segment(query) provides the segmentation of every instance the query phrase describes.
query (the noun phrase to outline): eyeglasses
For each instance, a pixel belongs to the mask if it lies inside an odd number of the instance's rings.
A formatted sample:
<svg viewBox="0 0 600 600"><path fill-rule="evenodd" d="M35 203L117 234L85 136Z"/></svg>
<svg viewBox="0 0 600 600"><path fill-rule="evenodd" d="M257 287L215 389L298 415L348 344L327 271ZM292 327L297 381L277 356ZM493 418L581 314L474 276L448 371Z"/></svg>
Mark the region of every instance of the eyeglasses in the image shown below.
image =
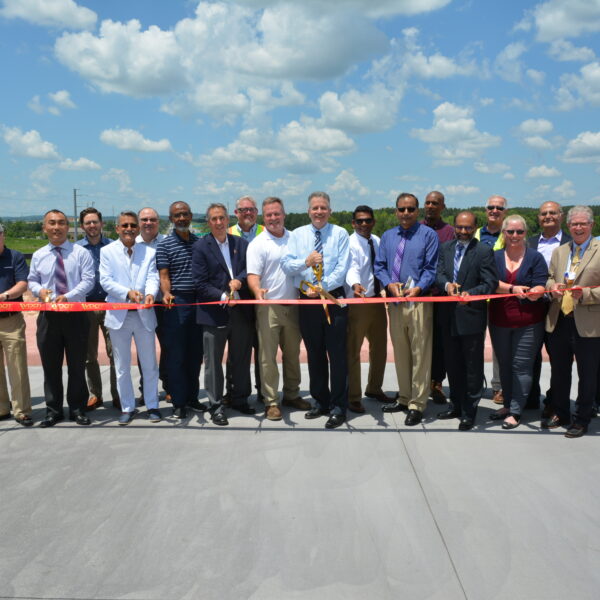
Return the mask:
<svg viewBox="0 0 600 600"><path fill-rule="evenodd" d="M592 223L590 222L581 222L573 223L575 222L570 222L568 225L573 228L578 227L587 227L592 225Z"/></svg>
<svg viewBox="0 0 600 600"><path fill-rule="evenodd" d="M523 235L525 232L525 230L521 229L508 229L504 230L504 233L510 235Z"/></svg>
<svg viewBox="0 0 600 600"><path fill-rule="evenodd" d="M245 208L237 208L236 211L242 213L251 213L258 212L257 208L252 207L249 207Z"/></svg>
<svg viewBox="0 0 600 600"><path fill-rule="evenodd" d="M354 222L359 225L364 224L372 224L374 220L373 218L358 218L360 219L355 219Z"/></svg>
<svg viewBox="0 0 600 600"><path fill-rule="evenodd" d="M549 210L547 211L541 212L540 211L539 216L555 216L559 214L559 212L557 211L553 211Z"/></svg>
<svg viewBox="0 0 600 600"><path fill-rule="evenodd" d="M123 223L118 225L121 229L125 229L132 228L130 229L135 229L139 226L135 223Z"/></svg>
<svg viewBox="0 0 600 600"><path fill-rule="evenodd" d="M143 222L149 222L154 223L158 222L158 219L156 218L141 218L140 221Z"/></svg>
<svg viewBox="0 0 600 600"><path fill-rule="evenodd" d="M397 207L396 209L397 211L402 213L407 212L412 213L416 211L417 210L416 207L410 206L406 207Z"/></svg>
<svg viewBox="0 0 600 600"><path fill-rule="evenodd" d="M489 205L485 208L490 212L496 210L501 212L505 210L505 206Z"/></svg>
<svg viewBox="0 0 600 600"><path fill-rule="evenodd" d="M454 226L455 230L460 230L471 231L475 228L472 226L460 226L456 225Z"/></svg>

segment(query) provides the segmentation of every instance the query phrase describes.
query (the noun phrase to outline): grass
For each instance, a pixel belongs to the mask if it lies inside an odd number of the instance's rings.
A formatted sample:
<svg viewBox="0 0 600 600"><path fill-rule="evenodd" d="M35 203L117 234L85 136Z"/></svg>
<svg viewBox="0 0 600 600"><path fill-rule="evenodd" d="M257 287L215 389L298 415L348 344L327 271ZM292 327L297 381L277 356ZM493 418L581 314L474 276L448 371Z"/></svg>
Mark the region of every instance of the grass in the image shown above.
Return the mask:
<svg viewBox="0 0 600 600"><path fill-rule="evenodd" d="M24 254L33 253L38 249L44 246L48 243L47 239L14 238L5 238L5 245L9 248L20 252Z"/></svg>

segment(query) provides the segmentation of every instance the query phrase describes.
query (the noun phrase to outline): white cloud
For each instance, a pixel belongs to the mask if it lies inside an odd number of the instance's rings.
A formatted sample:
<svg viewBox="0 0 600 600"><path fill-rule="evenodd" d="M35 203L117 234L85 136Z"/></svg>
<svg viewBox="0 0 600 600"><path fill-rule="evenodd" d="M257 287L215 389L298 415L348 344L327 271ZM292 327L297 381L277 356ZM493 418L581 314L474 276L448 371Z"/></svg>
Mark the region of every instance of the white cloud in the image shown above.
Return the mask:
<svg viewBox="0 0 600 600"><path fill-rule="evenodd" d="M305 196L312 182L305 177L293 176L288 176L271 181L267 181L262 184L261 190L261 194L266 196L270 195L274 195L283 199L289 213L293 202L288 204L287 199L299 198L301 196ZM298 207L304 211L307 205L303 204ZM304 198L302 201L305 202Z"/></svg>
<svg viewBox="0 0 600 600"><path fill-rule="evenodd" d="M527 69L526 72L527 76L532 80L534 84L538 85L542 85L545 80L545 73L541 71L533 69Z"/></svg>
<svg viewBox="0 0 600 600"><path fill-rule="evenodd" d="M573 185L573 182L569 180L564 180L560 185L556 186L553 190L556 194L558 194L566 198L574 197L576 196L576 192Z"/></svg>
<svg viewBox="0 0 600 600"><path fill-rule="evenodd" d="M61 158L56 147L53 143L43 140L37 130L31 130L23 133L19 128L2 126L3 137L10 149L10 154L32 158L46 159L48 160Z"/></svg>
<svg viewBox="0 0 600 600"><path fill-rule="evenodd" d="M552 148L552 143L544 137L540 136L527 136L522 139L524 144L532 148L540 150L546 150Z"/></svg>
<svg viewBox="0 0 600 600"><path fill-rule="evenodd" d="M480 188L475 186L461 185L449 185L442 188L446 195L455 196L469 195L476 194L480 193Z"/></svg>
<svg viewBox="0 0 600 600"><path fill-rule="evenodd" d="M499 76L507 81L515 83L520 82L522 75L523 65L519 58L527 49L525 45L521 42L515 42L506 46L497 56L494 62L495 71Z"/></svg>
<svg viewBox="0 0 600 600"><path fill-rule="evenodd" d="M145 138L140 132L130 129L108 129L101 132L100 139L105 144L116 147L122 150L129 150L145 152L156 152L171 151L172 148L169 140L165 138L158 141L153 141Z"/></svg>
<svg viewBox="0 0 600 600"><path fill-rule="evenodd" d="M339 129L322 127L311 124L303 124L296 121L291 121L281 129L278 135L278 140L282 148L288 148L302 151L321 152L337 155L349 153L355 149L354 141Z"/></svg>
<svg viewBox="0 0 600 600"><path fill-rule="evenodd" d="M513 173L509 172L503 175L503 179L508 180L513 180L515 179L515 175Z"/></svg>
<svg viewBox="0 0 600 600"><path fill-rule="evenodd" d="M48 93L47 96L54 105L46 106L41 101L40 95L34 95L27 105L30 109L38 114L43 114L47 112L56 116L61 115L61 108L66 109L73 109L77 107L70 97L70 93L66 90L60 90L54 93Z"/></svg>
<svg viewBox="0 0 600 600"><path fill-rule="evenodd" d="M411 135L430 145L430 151L437 164L449 166L458 165L468 158L480 158L487 148L498 145L502 139L498 136L494 136L488 133L478 131L470 109L457 106L446 101L434 110L434 121L431 129L412 129Z"/></svg>
<svg viewBox="0 0 600 600"><path fill-rule="evenodd" d="M548 167L545 165L539 165L541 166L531 167L526 174L527 179L528 178L556 177L562 174L556 168L552 167Z"/></svg>
<svg viewBox="0 0 600 600"><path fill-rule="evenodd" d="M553 130L553 123L546 119L527 119L520 124L518 128L522 134L547 134Z"/></svg>
<svg viewBox="0 0 600 600"><path fill-rule="evenodd" d="M600 132L593 132L587 131L581 133L574 139L568 142L566 150L563 156L563 160L567 162L580 163L593 163L600 162Z"/></svg>
<svg viewBox="0 0 600 600"><path fill-rule="evenodd" d="M481 106L485 107L490 105L494 103L494 98L484 97L486 98L481 98L480 101Z"/></svg>
<svg viewBox="0 0 600 600"><path fill-rule="evenodd" d="M43 114L45 111L45 107L42 105L39 94L32 97L32 99L28 102L27 106L34 112L38 114Z"/></svg>
<svg viewBox="0 0 600 600"><path fill-rule="evenodd" d="M66 90L59 90L59 91L52 93L47 94L54 103L62 108L67 109L73 109L77 107L70 97L70 93Z"/></svg>
<svg viewBox="0 0 600 600"><path fill-rule="evenodd" d="M571 38L600 31L600 2L596 0L549 0L538 4L528 12L522 21L517 25L516 29L528 30L535 25L537 41L550 42L557 39L566 38Z"/></svg>
<svg viewBox="0 0 600 600"><path fill-rule="evenodd" d="M481 162L475 162L474 167L478 172L486 174L496 174L503 173L510 170L510 166L503 163L496 163L488 164Z"/></svg>
<svg viewBox="0 0 600 600"><path fill-rule="evenodd" d="M59 163L58 168L62 170L76 171L85 170L97 170L101 169L100 165L93 161L84 157L80 157L79 159L75 160L68 158L64 160Z"/></svg>
<svg viewBox="0 0 600 600"><path fill-rule="evenodd" d="M4 5L0 9L0 16L7 18L19 18L34 24L48 27L74 29L90 29L95 25L97 18L96 13L88 8L77 5L73 0L4 0Z"/></svg>
<svg viewBox="0 0 600 600"><path fill-rule="evenodd" d="M595 54L593 50L587 47L576 47L569 41L563 39L553 40L547 53L556 60L561 61L580 61L585 62L593 60L595 58Z"/></svg>
<svg viewBox="0 0 600 600"><path fill-rule="evenodd" d="M369 195L370 193L369 189L363 185L354 173L352 169L344 169L336 177L334 183L328 187L328 191L344 196L348 196L353 197L357 196L364 197Z"/></svg>
<svg viewBox="0 0 600 600"><path fill-rule="evenodd" d="M561 85L556 95L557 105L560 110L571 110L582 106L587 103L593 106L600 106L600 62L596 61L583 66L580 70L580 75L572 74L563 74L560 79Z"/></svg>
<svg viewBox="0 0 600 600"><path fill-rule="evenodd" d="M131 184L131 180L129 174L124 169L112 168L105 174L100 178L105 181L109 181L113 180L118 183L118 189L120 193L127 193L132 191Z"/></svg>

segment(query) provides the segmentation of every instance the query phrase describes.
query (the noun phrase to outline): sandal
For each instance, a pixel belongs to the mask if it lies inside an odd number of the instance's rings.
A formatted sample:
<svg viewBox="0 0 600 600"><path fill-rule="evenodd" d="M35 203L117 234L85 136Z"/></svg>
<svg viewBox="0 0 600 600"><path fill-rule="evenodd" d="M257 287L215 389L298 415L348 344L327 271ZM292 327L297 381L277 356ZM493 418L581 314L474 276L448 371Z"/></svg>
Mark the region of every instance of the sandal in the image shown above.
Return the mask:
<svg viewBox="0 0 600 600"><path fill-rule="evenodd" d="M520 422L520 415L512 414L514 413L510 413L507 415L507 419L508 418L512 417L515 421L515 423L510 422L506 420L502 423L502 428L506 430L514 429L515 428L519 426Z"/></svg>

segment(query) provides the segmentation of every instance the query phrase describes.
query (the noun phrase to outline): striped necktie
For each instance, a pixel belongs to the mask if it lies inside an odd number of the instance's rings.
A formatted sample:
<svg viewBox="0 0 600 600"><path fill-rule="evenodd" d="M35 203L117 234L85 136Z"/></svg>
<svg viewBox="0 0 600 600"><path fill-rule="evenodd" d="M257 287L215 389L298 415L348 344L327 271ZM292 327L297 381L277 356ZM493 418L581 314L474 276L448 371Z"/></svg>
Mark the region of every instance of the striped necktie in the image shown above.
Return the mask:
<svg viewBox="0 0 600 600"><path fill-rule="evenodd" d="M400 279L400 272L405 248L406 240L406 233L404 230L400 230L400 239L394 259L391 275L391 279L393 283L398 283Z"/></svg>
<svg viewBox="0 0 600 600"><path fill-rule="evenodd" d="M460 243L457 243L456 248L454 259L453 282L457 282L458 273L460 266L462 255L465 249L464 245Z"/></svg>
<svg viewBox="0 0 600 600"><path fill-rule="evenodd" d="M315 238L314 243L315 251L322 255L323 257L323 248L321 236L321 231L316 229L315 234ZM316 276L316 275L313 277L314 283L318 283ZM323 265L323 269L324 267L324 263L320 263Z"/></svg>
<svg viewBox="0 0 600 600"><path fill-rule="evenodd" d="M56 246L52 249L56 251L56 262L54 275L55 291L56 295L58 296L66 294L68 291L68 285L66 273L63 259L61 251L61 247Z"/></svg>

